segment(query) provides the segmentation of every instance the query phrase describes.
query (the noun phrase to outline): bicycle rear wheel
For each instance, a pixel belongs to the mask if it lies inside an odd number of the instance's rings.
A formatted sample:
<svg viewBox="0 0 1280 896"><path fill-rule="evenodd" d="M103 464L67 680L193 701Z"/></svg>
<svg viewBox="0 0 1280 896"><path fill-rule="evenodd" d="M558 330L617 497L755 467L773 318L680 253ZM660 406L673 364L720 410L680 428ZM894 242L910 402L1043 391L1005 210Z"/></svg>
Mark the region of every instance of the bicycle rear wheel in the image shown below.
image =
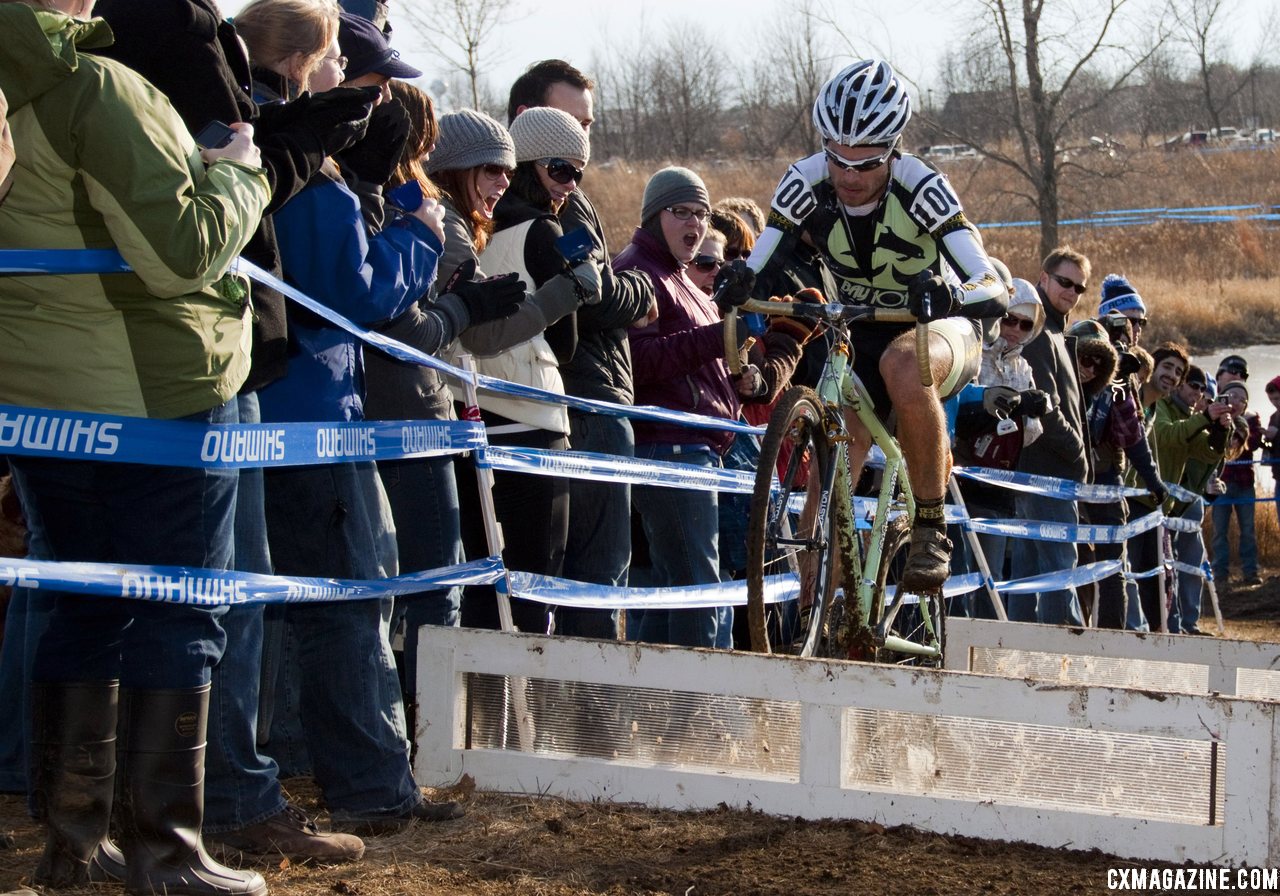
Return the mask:
<svg viewBox="0 0 1280 896"><path fill-rule="evenodd" d="M908 665L941 666L945 629L945 602L941 589L926 593L905 592L888 593L888 585L896 585L904 568L909 547L910 523L906 518L889 521L876 580L876 586L870 623L878 647L875 658L877 662Z"/></svg>
<svg viewBox="0 0 1280 896"><path fill-rule="evenodd" d="M834 534L833 467L834 453L827 437L823 402L811 388L795 387L783 394L775 408L762 443L747 532L747 575L748 615L753 650L804 656L828 655L831 606L835 593L838 541ZM801 584L799 600L767 602L770 577L789 573L798 576ZM783 463L778 481L781 488L774 488L780 459Z"/></svg>

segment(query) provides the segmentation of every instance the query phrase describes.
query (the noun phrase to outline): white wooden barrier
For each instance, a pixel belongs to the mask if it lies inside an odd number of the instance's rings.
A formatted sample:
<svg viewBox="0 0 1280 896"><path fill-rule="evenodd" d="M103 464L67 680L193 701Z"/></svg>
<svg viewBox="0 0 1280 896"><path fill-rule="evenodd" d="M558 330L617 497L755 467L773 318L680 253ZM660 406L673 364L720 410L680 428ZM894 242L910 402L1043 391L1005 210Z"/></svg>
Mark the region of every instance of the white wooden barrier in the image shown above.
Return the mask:
<svg viewBox="0 0 1280 896"><path fill-rule="evenodd" d="M1280 643L1240 641L1198 636L1154 634L953 618L947 620L946 666L950 669L1068 684L1087 684L1142 688L1185 693L1230 695L1280 702Z"/></svg>
<svg viewBox="0 0 1280 896"><path fill-rule="evenodd" d="M709 809L721 803L781 815L869 820L945 833L1107 852L1145 860L1271 866L1280 864L1275 749L1277 704L1231 698L1082 685L1060 685L977 674L429 627L420 638L416 775L423 784L444 785L470 773L481 790L554 794L577 800L605 799L678 809Z"/></svg>

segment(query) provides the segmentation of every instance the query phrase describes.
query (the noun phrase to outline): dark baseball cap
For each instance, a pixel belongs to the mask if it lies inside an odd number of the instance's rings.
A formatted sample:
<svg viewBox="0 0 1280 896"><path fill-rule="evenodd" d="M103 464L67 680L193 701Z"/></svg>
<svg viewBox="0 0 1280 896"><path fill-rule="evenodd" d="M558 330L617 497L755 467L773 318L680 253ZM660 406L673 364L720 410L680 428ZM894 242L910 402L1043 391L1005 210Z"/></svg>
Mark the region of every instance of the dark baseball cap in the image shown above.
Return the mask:
<svg viewBox="0 0 1280 896"><path fill-rule="evenodd" d="M1228 372L1247 379L1248 377L1248 365L1246 359L1239 355L1233 354L1223 358L1218 367L1219 373L1224 372Z"/></svg>
<svg viewBox="0 0 1280 896"><path fill-rule="evenodd" d="M374 72L391 78L412 79L422 76L422 72L400 60L398 52L391 48L384 33L366 18L343 12L340 17L339 42L341 53L349 59L344 78L349 81Z"/></svg>

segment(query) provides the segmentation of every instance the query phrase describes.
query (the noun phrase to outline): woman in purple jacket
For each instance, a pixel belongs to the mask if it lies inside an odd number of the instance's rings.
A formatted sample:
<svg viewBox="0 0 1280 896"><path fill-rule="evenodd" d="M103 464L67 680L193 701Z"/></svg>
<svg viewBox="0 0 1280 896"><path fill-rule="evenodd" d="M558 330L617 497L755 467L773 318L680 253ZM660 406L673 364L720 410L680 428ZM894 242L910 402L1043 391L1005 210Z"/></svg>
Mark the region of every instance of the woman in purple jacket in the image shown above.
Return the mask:
<svg viewBox="0 0 1280 896"><path fill-rule="evenodd" d="M642 222L628 246L613 261L615 271L637 269L646 272L654 282L658 315L651 322L633 327L629 333L638 405L654 405L695 414L738 420L741 405L737 389L724 360L723 324L715 304L687 277L687 269L705 235L710 208L708 191L699 176L686 168L668 167L652 175L643 194ZM719 582L718 495L712 491L636 485L632 505L640 515L648 541L656 587ZM673 424L635 421L636 457L716 468L732 441L731 432L688 428ZM726 643L727 629L732 629L732 613L715 608L647 610L639 615L639 631L630 631L632 639L677 645L710 647ZM798 342L786 341L792 370L801 353Z"/></svg>

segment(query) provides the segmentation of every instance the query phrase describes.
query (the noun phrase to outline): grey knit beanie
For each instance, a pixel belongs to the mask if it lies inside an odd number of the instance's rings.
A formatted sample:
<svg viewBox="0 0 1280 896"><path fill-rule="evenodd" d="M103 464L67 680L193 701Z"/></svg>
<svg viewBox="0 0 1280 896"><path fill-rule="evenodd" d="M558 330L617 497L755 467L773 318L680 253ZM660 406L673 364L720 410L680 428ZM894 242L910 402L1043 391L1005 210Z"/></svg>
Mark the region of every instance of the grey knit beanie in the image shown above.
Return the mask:
<svg viewBox="0 0 1280 896"><path fill-rule="evenodd" d="M585 164L589 160L590 148L587 133L575 118L559 109L548 107L532 107L521 112L510 125L510 133L515 146L515 157L518 163L550 158L579 160Z"/></svg>
<svg viewBox="0 0 1280 896"><path fill-rule="evenodd" d="M680 203L698 203L710 209L709 195L704 183L696 173L686 168L673 166L662 169L652 175L646 185L643 196L641 222L646 222L655 217L665 208Z"/></svg>
<svg viewBox="0 0 1280 896"><path fill-rule="evenodd" d="M512 170L516 164L514 147L511 136L499 122L486 114L473 110L463 110L446 114L439 119L437 144L427 160L427 174L453 170L463 170L486 164L497 164Z"/></svg>

